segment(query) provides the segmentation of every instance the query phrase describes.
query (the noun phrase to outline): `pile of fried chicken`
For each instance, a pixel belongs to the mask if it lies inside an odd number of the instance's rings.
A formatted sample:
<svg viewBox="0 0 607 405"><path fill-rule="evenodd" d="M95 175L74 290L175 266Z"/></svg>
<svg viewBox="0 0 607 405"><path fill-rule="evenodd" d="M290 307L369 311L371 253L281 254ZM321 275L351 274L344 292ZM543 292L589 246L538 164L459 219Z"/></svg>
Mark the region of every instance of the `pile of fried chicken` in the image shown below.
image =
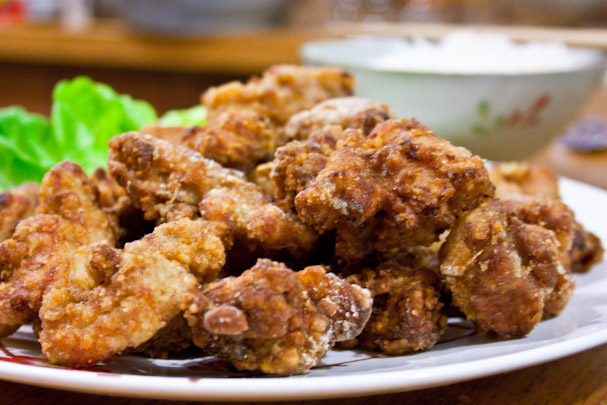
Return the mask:
<svg viewBox="0 0 607 405"><path fill-rule="evenodd" d="M163 358L196 345L208 354L227 360L236 368L278 375L305 374L334 346L372 350L392 356L433 347L447 327L447 310L456 310L485 335L500 338L524 337L542 320L559 314L573 296L572 272L584 272L603 258L599 239L576 222L572 210L560 200L557 179L546 170L520 163L498 164L487 170L481 158L440 138L414 119L397 119L390 107L352 96L353 76L339 69L279 65L244 83L233 82L207 90L201 99L208 112L207 126L190 128L151 127L112 138L107 171L100 169L89 178L77 164L63 161L47 173L40 186L28 184L0 195L0 337L6 337L30 322L50 363L82 368L132 352Z"/></svg>

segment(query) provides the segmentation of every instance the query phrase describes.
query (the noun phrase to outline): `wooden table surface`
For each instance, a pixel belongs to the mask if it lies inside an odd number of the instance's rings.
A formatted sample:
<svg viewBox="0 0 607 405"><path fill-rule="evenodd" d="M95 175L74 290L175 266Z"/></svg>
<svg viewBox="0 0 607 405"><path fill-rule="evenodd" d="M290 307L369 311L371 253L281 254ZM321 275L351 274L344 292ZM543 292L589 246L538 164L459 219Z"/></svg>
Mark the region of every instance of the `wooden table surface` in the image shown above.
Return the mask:
<svg viewBox="0 0 607 405"><path fill-rule="evenodd" d="M3 59L39 63L47 58L66 63L86 63L103 66L110 60L90 51L90 46L113 50L113 56L122 66L139 67L142 61L157 68L174 69L188 71L214 71L236 66L234 73L264 68L269 64L267 59L277 52L294 61L297 57L295 44L316 36L304 31L292 31L281 33L280 40L270 49L243 47L238 38L226 38L196 42L184 41L176 48L157 39L132 39L127 48L114 49L114 42L125 37L131 38L131 34L114 26L101 26L91 33L71 38L70 46L59 48L53 45L59 41L63 42L69 34L58 32L54 27L40 27L33 31L28 28L0 32L0 55ZM508 373L441 387L402 393L377 396L304 402L310 405L319 404L492 404L607 404L607 344L562 359ZM41 388L8 382L0 381L1 404L51 403L56 404L158 404L164 402L93 395ZM593 32L577 31L570 41L582 42L595 41L597 47L605 47L606 30ZM603 88L585 111L607 117L607 88ZM591 166L598 167L596 162L590 163L581 159L574 170L570 167L552 167L564 175L583 177ZM548 149L538 159L549 166L562 157L552 155L553 149ZM276 33L258 33L253 42L259 44L269 38L276 39ZM341 27L331 27L335 36L345 34ZM186 55L194 49L197 58L173 58ZM248 61L247 67L234 63L234 58ZM545 35L546 31L526 32L525 35ZM184 65L175 65L174 60L186 61ZM156 53L150 53L151 46L156 49ZM239 53L235 54L230 51L236 49Z"/></svg>
<svg viewBox="0 0 607 405"><path fill-rule="evenodd" d="M542 404L560 405L571 404L607 404L607 344L562 359L508 373L441 387L402 393L367 397L299 402L278 402L282 404L331 405L340 404L372 404L376 405L409 404L457 405ZM155 401L92 395L40 388L7 382L0 382L0 403L5 404L94 404L98 405L111 404L116 405L161 404L169 401Z"/></svg>

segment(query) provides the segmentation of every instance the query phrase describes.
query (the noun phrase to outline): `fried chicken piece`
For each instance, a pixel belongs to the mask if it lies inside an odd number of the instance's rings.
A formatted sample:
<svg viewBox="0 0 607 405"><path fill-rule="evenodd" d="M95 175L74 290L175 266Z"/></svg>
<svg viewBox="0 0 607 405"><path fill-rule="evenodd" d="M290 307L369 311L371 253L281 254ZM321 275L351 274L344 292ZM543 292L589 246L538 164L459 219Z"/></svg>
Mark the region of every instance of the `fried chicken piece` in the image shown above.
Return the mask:
<svg viewBox="0 0 607 405"><path fill-rule="evenodd" d="M118 234L118 238L117 247L123 247L126 242L136 240L153 231L155 224L153 221L146 221L142 210L135 206L125 190L102 168L98 168L90 178L102 209L108 214L109 219L114 221L112 224L115 228Z"/></svg>
<svg viewBox="0 0 607 405"><path fill-rule="evenodd" d="M326 165L329 157L335 150L338 140L345 136L343 128L337 125L329 125L315 132L305 141L293 141L277 149L274 159L271 164L270 180L272 184L271 188L273 195L282 205L290 209L294 208L294 199L297 194L305 189L309 183L315 179L318 174Z"/></svg>
<svg viewBox="0 0 607 405"><path fill-rule="evenodd" d="M25 183L17 188L0 193L0 242L10 238L19 222L24 219L34 214L38 201L38 185L34 183Z"/></svg>
<svg viewBox="0 0 607 405"><path fill-rule="evenodd" d="M555 199L559 199L558 180L556 176L548 170L540 166L522 162L509 162L493 165L489 170L489 175L496 188L495 195L498 198L507 198L513 195L522 195L535 196Z"/></svg>
<svg viewBox="0 0 607 405"><path fill-rule="evenodd" d="M319 102L330 98L352 94L353 77L338 69L303 67L299 66L277 65L265 71L261 78L252 78L247 83L233 82L209 89L203 96L203 103L208 110L207 125L203 128L199 128L182 138L183 144L198 151L206 157L215 160L225 166L249 172L258 164L271 160L276 149L288 141L280 129L292 114L310 108Z"/></svg>
<svg viewBox="0 0 607 405"><path fill-rule="evenodd" d="M554 316L561 312L573 296L574 284L571 279L570 263L571 259L570 254L576 226L573 213L567 205L558 200L541 198L528 197L516 199L502 200L502 206L508 214L517 218L526 224L540 226L552 232L557 242L558 257L555 259L558 266L555 273L553 268L548 269L554 273L551 277L556 276L556 282L551 293L544 298L543 318Z"/></svg>
<svg viewBox="0 0 607 405"><path fill-rule="evenodd" d="M333 345L336 339L353 338L367 320L371 302L368 292L324 273L322 268L310 268L296 274L281 263L260 259L255 266L238 277L229 277L212 283L194 295L186 312L186 317L192 329L195 343L209 353L228 360L241 370L259 370L267 374L286 375L305 373L322 358Z"/></svg>
<svg viewBox="0 0 607 405"><path fill-rule="evenodd" d="M110 172L125 189L134 202L144 210L147 219L166 220L181 216L196 217L200 213L206 219L226 225L229 236L235 237L253 246L259 246L269 249L282 249L289 248L303 252L311 250L316 242L317 236L313 230L306 226L294 215L281 210L261 188L247 181L240 172L224 168L215 162L190 149L136 133L128 133L110 140Z"/></svg>
<svg viewBox="0 0 607 405"><path fill-rule="evenodd" d="M573 241L570 253L571 259L571 272L583 273L588 271L593 265L602 261L604 253L604 249L599 238L592 233L584 229L582 225L576 222L575 227Z"/></svg>
<svg viewBox="0 0 607 405"><path fill-rule="evenodd" d="M284 128L284 134L287 139L297 139L276 150L270 177L273 183L274 196L286 207L292 208L295 195L303 190L309 182L313 180L324 167L329 157L335 150L339 141L352 136L367 136L377 124L386 120L394 115L388 106L378 104L363 98L351 97L326 100L311 109L293 115ZM346 129L357 129L356 135L350 135Z"/></svg>
<svg viewBox="0 0 607 405"><path fill-rule="evenodd" d="M201 220L180 219L157 227L154 232L137 241L127 243L122 251L104 243L90 244L73 252L67 269L59 273L53 287L45 292L39 314L41 321L40 341L43 352L51 363L79 367L87 366L109 360L129 348L137 347L150 339L184 309L186 293L202 283L212 280L225 262L223 243L214 233L213 226Z"/></svg>
<svg viewBox="0 0 607 405"><path fill-rule="evenodd" d="M336 255L347 258L361 257L374 250L383 250L398 246L430 245L446 230L453 226L458 215L477 206L482 200L493 195L493 188L482 160L463 148L453 146L447 141L437 137L428 129L414 120L389 120L376 126L368 137L354 136L345 140L329 158L326 165L310 183L295 198L295 207L301 219L321 232L336 229L337 239ZM347 241L358 237L357 250L351 249Z"/></svg>
<svg viewBox="0 0 607 405"><path fill-rule="evenodd" d="M68 162L64 162L57 165L46 174L40 188L40 201L36 214L20 222L11 238L0 244L0 267L2 277L0 287L0 323L5 332L30 321L37 315L43 294L55 280L57 274L67 267L71 252L78 247L96 241L106 241L111 244L115 242L116 236L107 215L99 206L89 179L78 165Z"/></svg>
<svg viewBox="0 0 607 405"><path fill-rule="evenodd" d="M369 134L376 125L391 118L395 118L395 114L389 106L380 104L365 98L357 97L343 97L329 99L319 103L310 109L299 112L290 117L283 129L284 136L287 141L296 140L304 140L309 139L310 135L330 125L338 125L345 129L352 128L357 129L361 129L364 134Z"/></svg>
<svg viewBox="0 0 607 405"><path fill-rule="evenodd" d="M347 343L350 348L359 345L364 349L380 351L388 355L398 355L430 348L436 344L446 327L447 319L442 310L441 293L441 283L438 274L438 261L436 255L427 248L414 248L379 256L378 264L371 267L349 268L346 274L351 273L345 278L348 282L359 285L370 290L373 298L373 309L371 317L361 335L356 339Z"/></svg>
<svg viewBox="0 0 607 405"><path fill-rule="evenodd" d="M292 65L275 65L264 71L260 78L253 77L245 84L238 82L231 82L217 87L213 87L206 91L202 98L203 105L207 108L207 123L213 123L218 115L228 108L238 108L251 109L267 117L278 126L284 125L293 114L310 108L322 101L331 98L348 96L352 95L354 80L352 75L338 68L327 68Z"/></svg>
<svg viewBox="0 0 607 405"><path fill-rule="evenodd" d="M453 303L472 321L482 333L508 338L520 337L531 331L544 315L553 315L568 300L573 285L568 276L567 261L563 262L562 246L555 232L540 225L525 223L515 215L508 215L498 200L494 199L485 202L476 208L463 214L458 220L439 252L441 272L452 295ZM528 213L521 212L520 216L525 217Z"/></svg>
<svg viewBox="0 0 607 405"><path fill-rule="evenodd" d="M555 175L543 168L525 163L517 163L513 162L496 165L490 169L490 176L496 187L496 196L506 200L516 200L522 198L519 196L533 196L551 199L560 200L559 194L558 181ZM585 229L580 223L575 222L574 239L570 252L571 262L571 271L576 272L585 272L593 265L601 261L604 254L604 250L598 237Z"/></svg>
<svg viewBox="0 0 607 405"><path fill-rule="evenodd" d="M197 127L184 136L182 144L196 150L208 158L216 161L226 167L234 168L249 173L257 164L271 160L276 148L285 142L277 134L277 129L266 116L252 109L238 108L229 108L220 113L204 127Z"/></svg>

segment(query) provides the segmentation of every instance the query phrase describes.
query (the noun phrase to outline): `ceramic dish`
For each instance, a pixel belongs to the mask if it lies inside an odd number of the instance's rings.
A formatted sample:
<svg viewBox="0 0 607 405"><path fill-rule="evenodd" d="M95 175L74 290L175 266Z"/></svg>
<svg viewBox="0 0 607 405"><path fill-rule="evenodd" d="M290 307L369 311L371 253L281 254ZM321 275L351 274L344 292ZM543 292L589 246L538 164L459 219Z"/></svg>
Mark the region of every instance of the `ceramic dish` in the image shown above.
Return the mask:
<svg viewBox="0 0 607 405"><path fill-rule="evenodd" d="M154 360L131 356L119 357L115 363L99 365L88 370L73 370L49 365L41 355L39 346L29 327L22 327L16 334L2 341L0 357L0 379L45 387L90 393L159 399L212 401L229 400L253 401L260 400L298 400L369 395L428 388L510 371L567 356L607 342L607 262L603 261L586 274L573 275L577 285L573 300L557 318L542 322L525 338L506 341L492 341L476 334L469 322L451 318L448 331L439 344L429 351L399 357L386 357L363 351L332 350L308 375L279 378L232 371L221 361L208 357L184 359ZM577 219L607 242L607 191L591 187L571 180L562 179L561 186L563 198L575 210Z"/></svg>

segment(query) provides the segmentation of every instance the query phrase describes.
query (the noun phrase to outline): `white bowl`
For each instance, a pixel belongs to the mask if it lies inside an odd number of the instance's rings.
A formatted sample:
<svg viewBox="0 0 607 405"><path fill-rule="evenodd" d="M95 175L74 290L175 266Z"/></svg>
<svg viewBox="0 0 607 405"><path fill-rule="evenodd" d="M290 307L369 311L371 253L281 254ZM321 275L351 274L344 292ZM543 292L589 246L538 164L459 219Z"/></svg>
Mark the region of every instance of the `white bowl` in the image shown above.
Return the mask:
<svg viewBox="0 0 607 405"><path fill-rule="evenodd" d="M397 114L404 119L413 117L434 130L436 134L491 160L517 160L526 158L538 151L570 124L594 90L600 85L607 63L607 58L599 51L581 48L568 50L568 55L580 62L575 67L566 69L548 68L544 72L528 71L492 73L485 69L485 73L476 73L469 71L450 73L441 66L424 72L420 69L408 71L392 67L374 67L373 63L394 49L395 42L404 39L386 38L348 38L313 42L304 45L300 53L305 64L341 66L352 72L357 78L355 94L392 106Z"/></svg>

